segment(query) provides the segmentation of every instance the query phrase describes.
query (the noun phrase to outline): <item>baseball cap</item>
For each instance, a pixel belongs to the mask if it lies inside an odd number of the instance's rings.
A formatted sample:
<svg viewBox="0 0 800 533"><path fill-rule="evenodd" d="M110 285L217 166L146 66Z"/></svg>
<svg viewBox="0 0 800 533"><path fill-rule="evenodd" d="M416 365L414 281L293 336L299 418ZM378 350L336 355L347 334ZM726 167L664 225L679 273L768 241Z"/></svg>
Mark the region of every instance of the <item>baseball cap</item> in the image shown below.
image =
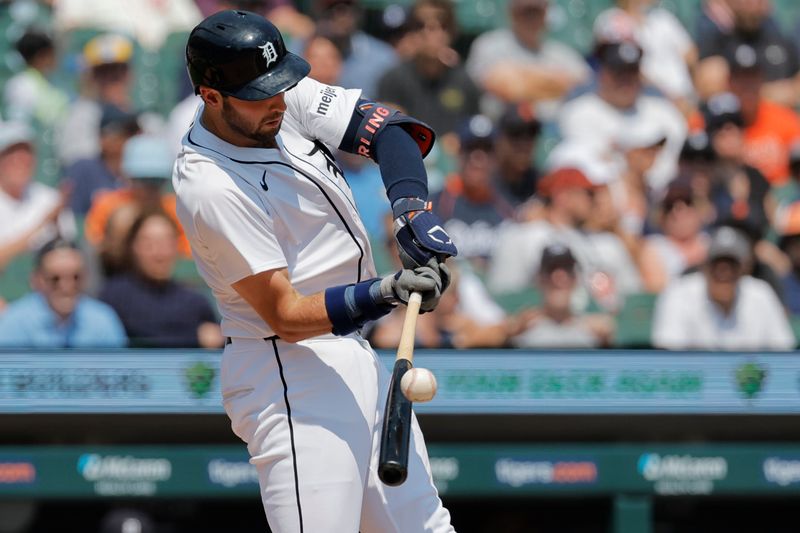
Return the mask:
<svg viewBox="0 0 800 533"><path fill-rule="evenodd" d="M623 151L661 146L666 142L667 138L662 126L655 121L638 119L639 120L630 120L623 125L618 131L614 141L616 146Z"/></svg>
<svg viewBox="0 0 800 533"><path fill-rule="evenodd" d="M704 161L709 162L714 160L715 155L710 143L708 135L703 129L689 134L683 144L680 154L680 160L685 161L695 161L699 162Z"/></svg>
<svg viewBox="0 0 800 533"><path fill-rule="evenodd" d="M117 63L125 63L129 62L133 54L134 49L132 40L122 35L118 34L109 33L97 36L91 39L85 46L83 50L83 55L85 63L88 67L96 67L101 65Z"/></svg>
<svg viewBox="0 0 800 533"><path fill-rule="evenodd" d="M498 122L498 128L500 132L511 137L536 137L539 133L541 129L541 124L535 115L534 107L528 103L523 103L515 105L510 105L506 107Z"/></svg>
<svg viewBox="0 0 800 533"><path fill-rule="evenodd" d="M546 272L551 272L558 269L563 269L573 271L578 263L571 251L566 245L559 243L555 243L547 246L543 250L540 262L540 270Z"/></svg>
<svg viewBox="0 0 800 533"><path fill-rule="evenodd" d="M737 96L729 92L724 92L712 96L701 106L701 110L704 120L707 134L710 136L727 124L733 124L740 128L744 126L744 121L741 110L741 105Z"/></svg>
<svg viewBox="0 0 800 533"><path fill-rule="evenodd" d="M750 243L744 233L734 228L727 226L722 226L712 233L708 253L708 261L726 258L736 260L739 264L743 264L749 261L751 256Z"/></svg>
<svg viewBox="0 0 800 533"><path fill-rule="evenodd" d="M101 533L154 533L155 527L149 516L139 511L128 509L118 509L110 512L103 520L100 528Z"/></svg>
<svg viewBox="0 0 800 533"><path fill-rule="evenodd" d="M24 144L33 145L35 139L35 135L31 127L27 123L15 121L13 122L7 122L0 124L0 154L11 147L20 144Z"/></svg>
<svg viewBox="0 0 800 533"><path fill-rule="evenodd" d="M604 44L599 46L597 52L598 59L602 65L613 70L625 71L628 70L638 70L641 60L643 52L639 45L632 41L622 41L624 42Z"/></svg>
<svg viewBox="0 0 800 533"><path fill-rule="evenodd" d="M167 180L171 177L175 158L166 139L158 135L146 134L140 134L129 139L125 144L123 149L122 168L123 173L130 178L137 179L151 179L158 178Z"/></svg>
<svg viewBox="0 0 800 533"><path fill-rule="evenodd" d="M540 179L537 185L538 194L543 197L552 197L555 193L572 189L577 189L592 190L597 186L590 181L582 171L576 168L570 167L563 167L550 172Z"/></svg>
<svg viewBox="0 0 800 533"><path fill-rule="evenodd" d="M105 104L102 109L100 124L100 132L112 131L116 131L136 133L139 129L138 120L138 115L121 109L113 104Z"/></svg>
<svg viewBox="0 0 800 533"><path fill-rule="evenodd" d="M752 46L748 44L741 43L734 46L728 47L723 54L723 56L728 64L731 73L760 72L762 69L762 65L756 49Z"/></svg>
<svg viewBox="0 0 800 533"><path fill-rule="evenodd" d="M687 180L679 179L672 182L668 185L660 204L663 212L666 213L670 212L675 205L679 203L683 203L687 205L692 205L694 202L694 197L690 183Z"/></svg>
<svg viewBox="0 0 800 533"><path fill-rule="evenodd" d="M577 169L595 185L603 185L611 182L619 177L619 168L614 159L613 155L605 144L580 139L563 141L555 146L548 155L545 167L551 171L561 168L572 168Z"/></svg>
<svg viewBox="0 0 800 533"><path fill-rule="evenodd" d="M490 118L484 115L474 115L465 121L458 130L458 135L460 142L460 150L464 152L477 149L491 150L494 146L495 130L494 124Z"/></svg>

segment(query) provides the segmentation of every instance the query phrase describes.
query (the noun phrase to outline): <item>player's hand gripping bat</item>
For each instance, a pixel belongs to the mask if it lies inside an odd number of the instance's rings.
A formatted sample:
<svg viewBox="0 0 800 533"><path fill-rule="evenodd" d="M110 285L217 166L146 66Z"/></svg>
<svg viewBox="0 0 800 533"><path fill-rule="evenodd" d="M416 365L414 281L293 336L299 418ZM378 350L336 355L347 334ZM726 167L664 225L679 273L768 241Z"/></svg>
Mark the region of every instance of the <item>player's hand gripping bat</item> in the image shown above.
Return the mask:
<svg viewBox="0 0 800 533"><path fill-rule="evenodd" d="M412 368L416 322L421 302L420 293L411 293L408 303L386 402L381 438L378 473L379 477L384 484L391 486L398 486L406 480L407 474L409 446L411 427L412 403L401 390L401 381L404 374Z"/></svg>

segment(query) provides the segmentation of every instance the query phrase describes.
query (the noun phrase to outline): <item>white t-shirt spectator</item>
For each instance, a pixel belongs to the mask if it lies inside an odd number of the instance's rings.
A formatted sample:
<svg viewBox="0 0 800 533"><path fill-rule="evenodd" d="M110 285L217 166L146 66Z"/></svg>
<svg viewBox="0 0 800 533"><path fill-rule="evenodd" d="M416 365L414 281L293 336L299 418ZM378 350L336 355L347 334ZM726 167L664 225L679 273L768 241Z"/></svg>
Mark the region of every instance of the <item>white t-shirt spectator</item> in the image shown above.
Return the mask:
<svg viewBox="0 0 800 533"><path fill-rule="evenodd" d="M796 341L783 308L771 287L765 282L745 275L739 280L738 292L731 314L726 316L708 297L706 278L701 271L680 278L671 283L658 298L655 310L652 339L655 347L676 350L790 350L795 347Z"/></svg>
<svg viewBox="0 0 800 533"><path fill-rule="evenodd" d="M7 244L38 225L55 207L59 200L59 193L55 189L34 181L29 186L22 199L18 200L0 190L0 218L3 222L0 226L0 245ZM59 215L57 224L48 224L29 241L30 250L35 250L58 235L68 239L73 239L77 233L74 218L70 211L66 210Z"/></svg>

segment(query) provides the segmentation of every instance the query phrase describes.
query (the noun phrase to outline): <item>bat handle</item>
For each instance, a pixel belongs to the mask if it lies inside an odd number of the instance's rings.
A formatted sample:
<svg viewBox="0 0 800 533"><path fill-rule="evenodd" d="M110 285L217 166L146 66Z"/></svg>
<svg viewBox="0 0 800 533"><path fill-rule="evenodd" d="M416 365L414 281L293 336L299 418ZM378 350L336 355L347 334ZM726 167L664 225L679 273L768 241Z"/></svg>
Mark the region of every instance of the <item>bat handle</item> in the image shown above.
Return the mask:
<svg viewBox="0 0 800 533"><path fill-rule="evenodd" d="M409 298L397 351L396 359L405 359L413 363L413 356L416 324L421 304L421 294L417 292L413 292Z"/></svg>

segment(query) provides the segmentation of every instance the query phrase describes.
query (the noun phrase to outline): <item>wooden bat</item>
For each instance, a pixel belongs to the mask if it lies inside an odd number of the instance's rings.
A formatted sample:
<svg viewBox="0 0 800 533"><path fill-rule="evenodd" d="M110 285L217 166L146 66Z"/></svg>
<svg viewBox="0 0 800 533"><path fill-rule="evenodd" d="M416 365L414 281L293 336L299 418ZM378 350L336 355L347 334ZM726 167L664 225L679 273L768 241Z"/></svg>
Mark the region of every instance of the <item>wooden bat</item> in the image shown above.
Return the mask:
<svg viewBox="0 0 800 533"><path fill-rule="evenodd" d="M410 294L391 379L385 408L381 439L378 474L383 483L390 486L399 486L406 480L411 426L412 402L406 398L401 389L401 380L406 371L412 368L416 324L421 302L421 295L417 292Z"/></svg>

